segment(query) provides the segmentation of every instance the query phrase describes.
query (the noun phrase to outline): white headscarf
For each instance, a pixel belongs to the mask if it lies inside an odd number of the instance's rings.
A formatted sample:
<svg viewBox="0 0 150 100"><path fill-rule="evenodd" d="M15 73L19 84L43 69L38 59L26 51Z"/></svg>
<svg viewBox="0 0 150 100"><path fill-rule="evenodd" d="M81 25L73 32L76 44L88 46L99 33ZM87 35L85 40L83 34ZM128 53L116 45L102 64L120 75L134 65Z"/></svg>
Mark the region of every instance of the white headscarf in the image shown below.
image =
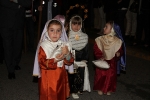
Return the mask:
<svg viewBox="0 0 150 100"><path fill-rule="evenodd" d="M119 49L121 47L122 43L121 39L120 39L114 35L116 34L113 27L112 26L111 32L109 34L101 36L96 38L95 40L99 49L103 52L103 56L104 56L106 60L110 60L114 57L116 53Z"/></svg>
<svg viewBox="0 0 150 100"><path fill-rule="evenodd" d="M61 22L61 20L57 19L54 17L55 18L46 22L48 23L46 23L43 31L41 35L40 42L39 43L45 40L46 38L45 32L46 33L47 32L47 28L50 21L54 20L58 20L62 25L62 29L61 40L65 42L68 42L68 38L66 34L65 28L64 27L64 23Z"/></svg>
<svg viewBox="0 0 150 100"><path fill-rule="evenodd" d="M70 20L70 21L69 25L70 23L69 27L70 25L69 30L70 28L69 33L69 42L71 42L72 46L73 49L78 51L81 50L87 45L88 41L88 35L82 32L82 29L81 31L82 27L82 18L80 16L76 15L77 16L73 16ZM81 20L81 28L79 30L80 31L75 32L73 31L71 26L72 22L72 21L75 17L79 17Z"/></svg>
<svg viewBox="0 0 150 100"><path fill-rule="evenodd" d="M65 29L63 24L60 19L56 19L59 17L55 18L46 22L45 26L41 35L40 41L39 41L36 52L35 57L33 69L33 76L36 76L41 77L40 74L40 70L38 60L38 53L40 45L40 43L46 39L47 39L46 32L47 34L47 29L49 22L53 20L57 20L61 23L62 27L62 31L61 38L60 39L65 42L69 41L68 40L68 37L67 37Z"/></svg>

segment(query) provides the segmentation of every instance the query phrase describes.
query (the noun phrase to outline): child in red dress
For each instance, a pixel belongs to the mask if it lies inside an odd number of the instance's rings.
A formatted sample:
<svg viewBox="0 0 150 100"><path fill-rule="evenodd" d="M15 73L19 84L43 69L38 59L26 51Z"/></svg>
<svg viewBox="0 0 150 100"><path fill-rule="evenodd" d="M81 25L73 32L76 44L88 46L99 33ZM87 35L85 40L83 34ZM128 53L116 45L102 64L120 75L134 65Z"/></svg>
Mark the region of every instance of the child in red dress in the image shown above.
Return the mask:
<svg viewBox="0 0 150 100"><path fill-rule="evenodd" d="M59 21L55 19L54 19L50 21L49 21L47 26L47 30L44 36L45 36L45 38L39 45L38 56L38 60L40 67L40 75L41 77L39 79L39 99L42 100L67 100L65 99L69 97L69 86L67 73L65 68L65 64L70 65L73 63L74 59L71 54L70 52L72 48L71 47L68 42L65 42L61 40L61 37L63 33L63 24Z"/></svg>
<svg viewBox="0 0 150 100"><path fill-rule="evenodd" d="M122 44L123 43L121 39L116 36L116 33L113 26L114 25L113 21L108 21L110 22L107 22L104 28L104 35L101 36L96 38L95 41L94 47L93 48L94 52L94 56L98 61L98 59L105 60L110 66L110 68L108 69L103 69L96 67L95 71L94 84L93 90L99 91L98 92L99 96L100 95L104 94L111 95L112 92L115 92L116 88L117 74L117 62L120 58L123 53Z"/></svg>

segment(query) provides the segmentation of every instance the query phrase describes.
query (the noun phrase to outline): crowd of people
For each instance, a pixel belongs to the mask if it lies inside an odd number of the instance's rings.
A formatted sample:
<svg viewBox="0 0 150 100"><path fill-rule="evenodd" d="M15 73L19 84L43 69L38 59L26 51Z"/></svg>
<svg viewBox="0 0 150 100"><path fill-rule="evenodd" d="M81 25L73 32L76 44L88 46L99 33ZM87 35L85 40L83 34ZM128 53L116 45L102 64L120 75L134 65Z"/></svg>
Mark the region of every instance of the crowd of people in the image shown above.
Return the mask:
<svg viewBox="0 0 150 100"><path fill-rule="evenodd" d="M33 75L37 80L39 88L39 100L65 100L71 96L75 99L79 99L79 93L81 96L85 92L91 92L91 87L89 79L89 72L88 68L89 58L89 50L88 35L84 29L89 27L94 29L98 31L99 36L95 39L93 47L93 54L95 60L101 60L105 61L109 64L110 68L106 69L95 67L94 83L93 90L97 91L99 95L111 95L111 93L116 91L117 75L120 75L121 72L126 72L126 48L125 44L131 37L134 41L130 42L133 46L141 44L146 48L148 48L150 44L149 23L149 14L150 10L148 6L150 4L150 0L96 0L92 1L88 0L74 0L74 2L67 0L22 0L0 0L0 14L0 24L1 33L0 50L0 64L3 64L4 60L8 70L8 79L16 79L15 70L20 70L21 68L19 65L23 48L23 44L24 36L28 36L28 47L30 51L35 51L35 57L33 71ZM130 8L136 1L136 11ZM37 37L37 47L35 41L35 32L38 32ZM76 7L81 6L80 10L74 11L74 6ZM142 41L141 36L143 32L146 35ZM36 31L34 26L35 22L38 27ZM68 9L72 10L68 13L66 12ZM84 14L88 12L88 15ZM127 23L124 23L126 19ZM63 2L67 2L66 4ZM83 8L87 8L86 10ZM24 35L24 31L26 34Z"/></svg>

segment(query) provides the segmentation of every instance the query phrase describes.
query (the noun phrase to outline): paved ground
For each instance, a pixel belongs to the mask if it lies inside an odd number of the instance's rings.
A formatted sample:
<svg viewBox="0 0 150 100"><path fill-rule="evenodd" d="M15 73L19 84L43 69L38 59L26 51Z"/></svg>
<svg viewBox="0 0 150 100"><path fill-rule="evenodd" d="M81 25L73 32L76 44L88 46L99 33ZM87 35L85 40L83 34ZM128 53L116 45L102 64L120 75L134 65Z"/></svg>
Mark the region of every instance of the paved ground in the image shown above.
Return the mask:
<svg viewBox="0 0 150 100"><path fill-rule="evenodd" d="M117 81L117 88L116 92L111 95L112 96L102 95L103 96L98 95L96 91L93 91L93 83L94 71L92 62L90 62L89 67L90 81L91 85L91 89L92 91L90 93L86 92L83 93L78 100L150 100L150 67L149 52L144 50L139 51L136 47L131 48L133 47L128 46L127 49L127 73L125 74L121 74ZM35 53L27 52L23 54L22 59L20 65L22 70L16 71L16 78L15 80L11 80L7 79L7 70L5 64L1 65L0 66L0 100L38 100L38 84L32 82L32 72L33 68L34 56ZM93 35L91 34L88 36L91 38L90 41L90 55L90 61L94 60L93 59L92 51L93 41ZM68 100L73 100L71 96ZM139 55L137 57L137 54L141 54ZM147 59L144 58L146 57Z"/></svg>

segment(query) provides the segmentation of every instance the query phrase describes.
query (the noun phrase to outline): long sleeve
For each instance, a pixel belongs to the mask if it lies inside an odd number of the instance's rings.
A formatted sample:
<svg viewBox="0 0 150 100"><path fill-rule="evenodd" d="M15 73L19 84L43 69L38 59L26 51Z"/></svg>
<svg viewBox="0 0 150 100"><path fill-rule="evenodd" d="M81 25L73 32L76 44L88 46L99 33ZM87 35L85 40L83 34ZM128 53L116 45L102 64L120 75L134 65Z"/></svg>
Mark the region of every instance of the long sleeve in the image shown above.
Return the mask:
<svg viewBox="0 0 150 100"><path fill-rule="evenodd" d="M94 57L95 59L99 59L103 57L103 55L101 51L98 47L96 43L94 43L93 49L94 53Z"/></svg>
<svg viewBox="0 0 150 100"><path fill-rule="evenodd" d="M44 70L52 69L56 69L57 67L57 63L54 63L54 59L46 59L46 55L43 49L40 47L39 49L38 58L39 64L41 69L46 69Z"/></svg>
<svg viewBox="0 0 150 100"><path fill-rule="evenodd" d="M70 60L67 60L65 57L64 62L65 64L71 66L69 65L73 64L74 60L74 56L73 58L72 54L69 55L71 56Z"/></svg>

